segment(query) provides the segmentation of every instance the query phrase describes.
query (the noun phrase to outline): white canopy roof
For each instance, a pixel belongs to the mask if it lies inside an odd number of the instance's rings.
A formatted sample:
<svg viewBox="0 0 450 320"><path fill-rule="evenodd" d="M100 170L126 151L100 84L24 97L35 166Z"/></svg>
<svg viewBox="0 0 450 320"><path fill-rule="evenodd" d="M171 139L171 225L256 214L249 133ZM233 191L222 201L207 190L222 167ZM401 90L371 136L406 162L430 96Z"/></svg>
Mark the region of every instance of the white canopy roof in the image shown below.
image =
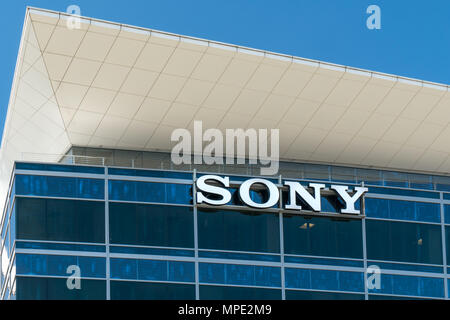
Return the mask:
<svg viewBox="0 0 450 320"><path fill-rule="evenodd" d="M286 160L320 162L353 166L365 166L445 174L450 172L450 90L448 86L268 52L82 17L80 28L71 30L67 26L68 16L64 13L29 8L26 15L1 148L2 185L7 184L13 160L26 160L28 153L62 155L71 145L141 150L171 151L170 135L175 128L192 128L194 120L202 120L204 128L280 128L280 158Z"/></svg>

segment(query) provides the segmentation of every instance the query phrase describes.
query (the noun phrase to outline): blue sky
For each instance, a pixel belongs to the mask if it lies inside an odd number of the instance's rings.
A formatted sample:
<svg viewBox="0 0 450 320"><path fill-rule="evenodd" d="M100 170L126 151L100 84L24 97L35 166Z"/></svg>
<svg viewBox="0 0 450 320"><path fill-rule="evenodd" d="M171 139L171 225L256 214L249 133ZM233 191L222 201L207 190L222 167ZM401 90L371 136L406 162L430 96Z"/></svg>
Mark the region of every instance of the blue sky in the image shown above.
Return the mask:
<svg viewBox="0 0 450 320"><path fill-rule="evenodd" d="M446 84L450 84L450 0L368 0L200 0L77 0L15 0L3 2L0 20L3 46L0 52L0 133L4 124L26 7L30 6L62 11L72 4L79 5L82 15L112 21L245 46L351 66ZM373 3L381 8L381 30L369 30L366 26L367 15L366 10Z"/></svg>

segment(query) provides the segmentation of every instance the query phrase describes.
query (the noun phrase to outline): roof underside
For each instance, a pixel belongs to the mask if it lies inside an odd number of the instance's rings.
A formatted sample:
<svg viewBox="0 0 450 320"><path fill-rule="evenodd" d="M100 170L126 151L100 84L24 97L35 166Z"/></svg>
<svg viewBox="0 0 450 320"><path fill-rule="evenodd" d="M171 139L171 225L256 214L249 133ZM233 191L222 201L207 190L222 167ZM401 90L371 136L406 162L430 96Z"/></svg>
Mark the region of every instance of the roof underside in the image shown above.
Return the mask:
<svg viewBox="0 0 450 320"><path fill-rule="evenodd" d="M169 151L173 147L169 137L175 128L193 128L193 120L203 120L203 128L280 128L280 158L285 160L310 161L353 166L366 166L446 174L450 173L450 92L447 86L266 52L91 19L83 17L79 29L68 29L66 14L30 8L27 13L2 143L2 171L8 178L13 160L26 160L25 154L62 154L72 145L127 149Z"/></svg>

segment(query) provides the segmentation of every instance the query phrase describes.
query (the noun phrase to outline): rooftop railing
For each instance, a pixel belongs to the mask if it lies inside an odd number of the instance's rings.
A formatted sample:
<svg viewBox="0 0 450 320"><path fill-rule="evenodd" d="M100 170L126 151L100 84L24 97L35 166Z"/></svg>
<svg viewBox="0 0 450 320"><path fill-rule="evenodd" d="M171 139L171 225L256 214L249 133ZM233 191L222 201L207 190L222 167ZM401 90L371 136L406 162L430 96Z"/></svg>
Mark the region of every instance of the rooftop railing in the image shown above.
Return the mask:
<svg viewBox="0 0 450 320"><path fill-rule="evenodd" d="M211 165L201 164L188 164L176 165L172 162L170 153L143 151L135 151L81 147L73 147L67 154L63 155L31 153L24 153L21 160L32 162L44 162L68 164L107 166L164 170L174 170L191 171L195 169L199 172L236 175L255 176L260 176L260 166L252 164L242 164L224 165L216 164ZM285 178L337 182L352 184L359 184L363 182L367 185L385 186L426 190L436 190L450 192L450 176L445 176L364 168L358 168L333 165L280 161L278 174Z"/></svg>

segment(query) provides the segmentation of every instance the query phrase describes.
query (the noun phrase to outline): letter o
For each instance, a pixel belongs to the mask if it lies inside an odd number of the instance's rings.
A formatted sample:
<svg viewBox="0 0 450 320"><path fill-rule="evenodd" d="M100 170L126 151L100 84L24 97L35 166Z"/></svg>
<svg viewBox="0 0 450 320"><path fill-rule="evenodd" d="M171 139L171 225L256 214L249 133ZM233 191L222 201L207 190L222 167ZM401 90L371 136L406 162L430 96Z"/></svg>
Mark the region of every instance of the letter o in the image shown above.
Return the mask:
<svg viewBox="0 0 450 320"><path fill-rule="evenodd" d="M278 202L279 198L279 191L277 186L273 183L265 179L254 178L244 181L241 185L239 189L239 195L241 200L247 205L251 207L258 208L269 208L273 206ZM269 192L269 199L264 203L257 203L252 200L250 196L250 190L253 184L262 184L266 186Z"/></svg>

